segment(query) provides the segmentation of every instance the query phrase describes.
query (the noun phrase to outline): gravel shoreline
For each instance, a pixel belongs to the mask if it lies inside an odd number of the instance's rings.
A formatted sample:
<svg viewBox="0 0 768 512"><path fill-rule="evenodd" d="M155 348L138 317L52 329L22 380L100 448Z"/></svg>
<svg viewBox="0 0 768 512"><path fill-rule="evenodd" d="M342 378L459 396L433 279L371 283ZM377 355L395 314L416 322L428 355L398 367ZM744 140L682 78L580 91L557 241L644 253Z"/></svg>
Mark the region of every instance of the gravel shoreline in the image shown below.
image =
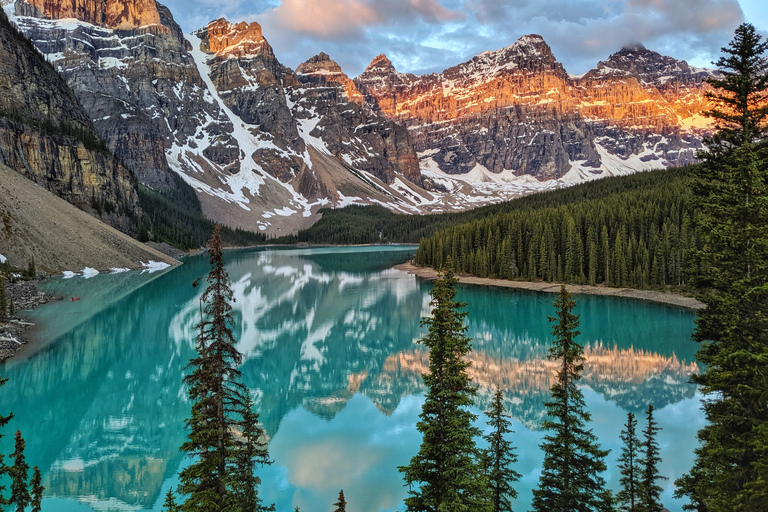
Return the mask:
<svg viewBox="0 0 768 512"><path fill-rule="evenodd" d="M567 284L566 287L571 294L585 294L631 298L655 302L682 308L695 310L703 308L704 304L693 298L674 293L654 290L641 290L626 288L615 288L600 285L596 286ZM456 275L460 283L475 285L522 289L550 293L559 293L561 283L514 281L501 279L481 278L470 276ZM437 279L437 272L430 267L419 267L410 262L394 266L399 269L425 279L432 280Z"/></svg>
<svg viewBox="0 0 768 512"><path fill-rule="evenodd" d="M6 284L6 296L13 299L14 313L4 324L0 324L0 361L5 361L14 355L23 346L29 341L23 335L29 328L35 325L26 319L23 313L37 306L56 300L52 295L37 289L37 286L43 279L32 280Z"/></svg>

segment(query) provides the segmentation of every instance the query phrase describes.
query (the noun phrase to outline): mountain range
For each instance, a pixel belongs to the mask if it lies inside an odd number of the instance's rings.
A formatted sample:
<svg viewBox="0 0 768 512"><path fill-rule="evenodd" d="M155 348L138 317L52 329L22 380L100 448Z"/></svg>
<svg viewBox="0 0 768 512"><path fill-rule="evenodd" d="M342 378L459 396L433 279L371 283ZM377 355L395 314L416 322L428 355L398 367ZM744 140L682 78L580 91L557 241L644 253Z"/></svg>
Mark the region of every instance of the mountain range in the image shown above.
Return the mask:
<svg viewBox="0 0 768 512"><path fill-rule="evenodd" d="M116 158L117 169L130 169L138 182L161 193L179 186L169 173L175 173L196 191L205 216L224 225L273 234L286 234L314 223L321 208L374 203L404 213L428 213L463 209L597 178L691 163L710 127L702 112L708 108L706 79L715 73L657 53L638 45L620 50L582 76L569 75L540 36L526 35L507 47L482 54L439 73L418 76L397 71L386 55L377 55L363 73L352 79L322 51L293 70L281 64L257 23L233 23L221 18L190 34L184 34L167 8L153 0L19 0L3 3L6 14L69 85L80 105L74 117L85 132L97 134ZM114 182L128 187L111 212L131 210L130 179L113 170ZM0 150L3 163L20 171L21 166ZM97 184L91 190L120 189L117 185ZM21 78L8 77L12 90ZM27 98L38 105L49 99ZM78 192L81 203L88 193ZM65 98L64 91L50 95Z"/></svg>

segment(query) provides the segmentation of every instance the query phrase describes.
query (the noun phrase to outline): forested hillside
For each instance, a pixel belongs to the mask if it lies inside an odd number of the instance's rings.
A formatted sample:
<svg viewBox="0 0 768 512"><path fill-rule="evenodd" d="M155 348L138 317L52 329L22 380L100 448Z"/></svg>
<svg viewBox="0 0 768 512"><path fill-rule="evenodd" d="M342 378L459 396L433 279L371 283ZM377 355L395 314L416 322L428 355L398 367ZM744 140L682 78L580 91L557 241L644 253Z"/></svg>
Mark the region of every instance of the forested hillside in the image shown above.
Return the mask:
<svg viewBox="0 0 768 512"><path fill-rule="evenodd" d="M552 208L611 197L618 194L638 192L656 187L669 187L683 195L683 178L687 171L683 168L669 171L656 171L623 177L598 180L568 188L534 194L510 201L461 212L419 216L398 214L378 206L351 206L338 210L331 209L323 210L321 220L308 229L300 231L296 237L283 237L277 241L288 243L298 242L341 244L396 243L417 243L441 230L462 224L481 220L507 213Z"/></svg>
<svg viewBox="0 0 768 512"><path fill-rule="evenodd" d="M457 272L473 274L480 277L574 282L643 288L667 285L682 285L686 283L684 250L695 247L696 237L691 225L692 213L687 206L689 194L685 187L687 168L603 180L560 191L538 195L511 202L494 214L441 230L421 241L415 263L440 268L450 257Z"/></svg>

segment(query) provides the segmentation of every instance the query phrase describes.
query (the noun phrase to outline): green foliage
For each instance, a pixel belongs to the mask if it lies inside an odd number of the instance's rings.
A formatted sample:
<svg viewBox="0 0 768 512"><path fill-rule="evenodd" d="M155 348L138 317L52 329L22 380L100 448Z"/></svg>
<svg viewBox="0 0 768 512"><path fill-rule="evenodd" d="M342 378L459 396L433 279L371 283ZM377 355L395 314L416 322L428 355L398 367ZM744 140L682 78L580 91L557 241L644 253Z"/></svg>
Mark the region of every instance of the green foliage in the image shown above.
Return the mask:
<svg viewBox="0 0 768 512"><path fill-rule="evenodd" d="M172 489L169 489L165 497L163 505L163 512L178 512L178 506L175 500L175 496Z"/></svg>
<svg viewBox="0 0 768 512"><path fill-rule="evenodd" d="M335 508L334 512L346 512L346 501L344 496L343 489L339 491L338 501L334 504Z"/></svg>
<svg viewBox="0 0 768 512"><path fill-rule="evenodd" d="M606 284L610 286L644 288L686 284L687 277L684 271L684 251L695 246L696 236L691 227L692 214L689 208L685 177L689 169L672 169L598 181L559 191L532 196L508 203L518 207L512 211L499 213L445 229L421 241L415 260L417 264L438 267L450 256L455 263L457 272L504 279L562 281L583 284Z"/></svg>
<svg viewBox="0 0 768 512"><path fill-rule="evenodd" d="M180 472L178 492L186 497L179 509L186 512L251 511L262 510L256 489L259 479L253 475L254 458L268 464L266 447L257 444L261 431L257 427L258 418L252 410L247 390L240 380L241 374L238 369L243 357L236 348L232 329L232 292L227 271L224 267L220 231L217 226L207 246L211 268L207 277L208 286L201 297L201 321L197 326L199 332L196 343L197 355L187 366L193 370L184 379L192 405L191 416L186 422L188 434L180 449L196 459ZM239 437L235 434L238 428L242 430Z"/></svg>
<svg viewBox="0 0 768 512"><path fill-rule="evenodd" d="M657 423L653 418L653 406L649 404L647 412L647 423L646 427L643 431L644 437L643 442L640 448L640 455L641 475L638 495L640 508L644 512L661 512L664 508L660 501L661 493L663 489L656 483L659 480L667 479L659 474L658 467L661 461L658 444L656 440L656 437L660 428Z"/></svg>
<svg viewBox="0 0 768 512"><path fill-rule="evenodd" d="M7 503L14 506L17 512L24 512L25 507L30 503L31 497L27 483L29 466L26 462L24 454L25 442L21 435L21 432L17 430L15 434L15 447L14 451L9 457L14 459L13 465L6 470L11 479L11 495Z"/></svg>
<svg viewBox="0 0 768 512"><path fill-rule="evenodd" d="M622 442L622 453L618 460L618 466L621 476L619 481L621 489L616 495L616 499L621 511L632 512L636 511L639 504L639 485L641 477L641 468L639 456L639 443L636 433L637 421L633 413L629 412L624 430L621 431L620 438Z"/></svg>
<svg viewBox="0 0 768 512"><path fill-rule="evenodd" d="M748 23L739 27L718 63L724 78L711 81L716 90L713 96L719 104L710 114L719 121L720 131L706 142L710 151L702 155L704 161L692 175L691 186L694 204L700 210L694 220L701 241L690 255L692 284L700 291L700 299L707 306L699 311L694 339L702 344L697 356L706 369L692 378L705 395L703 406L708 423L698 433L700 444L692 470L677 481L677 495L690 498L688 509L711 512L768 510L768 390L765 368L768 361L768 201L768 156L765 142L767 109L765 102L768 85L768 64L763 56L768 46Z"/></svg>
<svg viewBox="0 0 768 512"><path fill-rule="evenodd" d="M213 233L214 224L203 216L201 207L193 189L174 173L170 173L175 188L169 191L159 192L142 185L138 185L139 204L145 214L137 220L136 237L143 242L153 240L167 243L181 249L197 248L203 246ZM246 246L266 241L266 236L239 229L222 227L221 236L225 244L236 246Z"/></svg>
<svg viewBox="0 0 768 512"><path fill-rule="evenodd" d="M512 469L512 465L518 461L512 443L506 439L506 435L513 432L510 428L511 424L503 405L503 395L501 389L497 389L490 409L485 414L490 419L487 423L492 429L484 438L488 446L483 452L483 468L487 478L494 512L512 512L511 500L517 497L517 491L512 487L512 483L518 481L522 475Z"/></svg>
<svg viewBox="0 0 768 512"><path fill-rule="evenodd" d="M31 512L41 512L42 497L44 489L42 482L41 474L38 467L34 465L33 472L33 476L30 483L31 489L31 499L30 503L31 507Z"/></svg>
<svg viewBox="0 0 768 512"><path fill-rule="evenodd" d="M4 276L0 275L0 322L4 322L8 317L8 304L7 295Z"/></svg>
<svg viewBox="0 0 768 512"><path fill-rule="evenodd" d="M554 324L552 333L554 340L548 354L549 359L560 363L556 381L551 390L551 401L545 403L548 419L543 424L543 428L549 431L541 446L544 452L544 460L538 488L533 491L533 509L538 512L561 511L612 511L612 496L605 486L605 480L599 475L607 469L604 460L609 451L600 449L595 435L586 426L590 419L582 394L576 385L581 376L584 358L582 347L574 340L578 334L579 316L572 313L576 303L563 285L558 298L554 303L557 310L557 317L548 317Z"/></svg>
<svg viewBox="0 0 768 512"><path fill-rule="evenodd" d="M420 449L407 466L399 467L409 488L405 502L407 511L470 510L479 512L492 510L487 482L481 470L480 455L473 439L481 433L471 423L477 418L468 409L472 404L476 391L467 374L468 363L464 359L471 350L471 339L465 335L467 328L464 323L467 313L459 311L466 305L455 300L457 280L449 266L435 282L431 295L432 317L422 318L422 325L428 326L428 333L419 341L430 350L429 372L423 375L427 391L417 428L423 437Z"/></svg>

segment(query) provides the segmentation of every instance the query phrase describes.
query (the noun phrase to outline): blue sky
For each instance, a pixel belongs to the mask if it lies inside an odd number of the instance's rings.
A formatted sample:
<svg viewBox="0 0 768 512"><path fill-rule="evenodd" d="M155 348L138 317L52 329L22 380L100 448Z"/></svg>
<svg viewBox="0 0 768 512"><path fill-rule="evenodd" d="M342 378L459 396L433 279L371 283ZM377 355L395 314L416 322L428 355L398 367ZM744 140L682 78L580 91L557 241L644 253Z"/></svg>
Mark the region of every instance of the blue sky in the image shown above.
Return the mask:
<svg viewBox="0 0 768 512"><path fill-rule="evenodd" d="M438 71L467 60L476 54L510 45L523 35L534 33L542 35L569 73L581 74L625 45L640 42L648 48L699 66L709 66L732 37L734 29L743 21L753 23L764 36L768 35L768 1L764 0L159 0L168 6L183 29L190 32L223 15L232 22L258 20L279 61L292 68L321 51L329 54L350 77L358 75L377 54L385 53L400 71L418 73Z"/></svg>

